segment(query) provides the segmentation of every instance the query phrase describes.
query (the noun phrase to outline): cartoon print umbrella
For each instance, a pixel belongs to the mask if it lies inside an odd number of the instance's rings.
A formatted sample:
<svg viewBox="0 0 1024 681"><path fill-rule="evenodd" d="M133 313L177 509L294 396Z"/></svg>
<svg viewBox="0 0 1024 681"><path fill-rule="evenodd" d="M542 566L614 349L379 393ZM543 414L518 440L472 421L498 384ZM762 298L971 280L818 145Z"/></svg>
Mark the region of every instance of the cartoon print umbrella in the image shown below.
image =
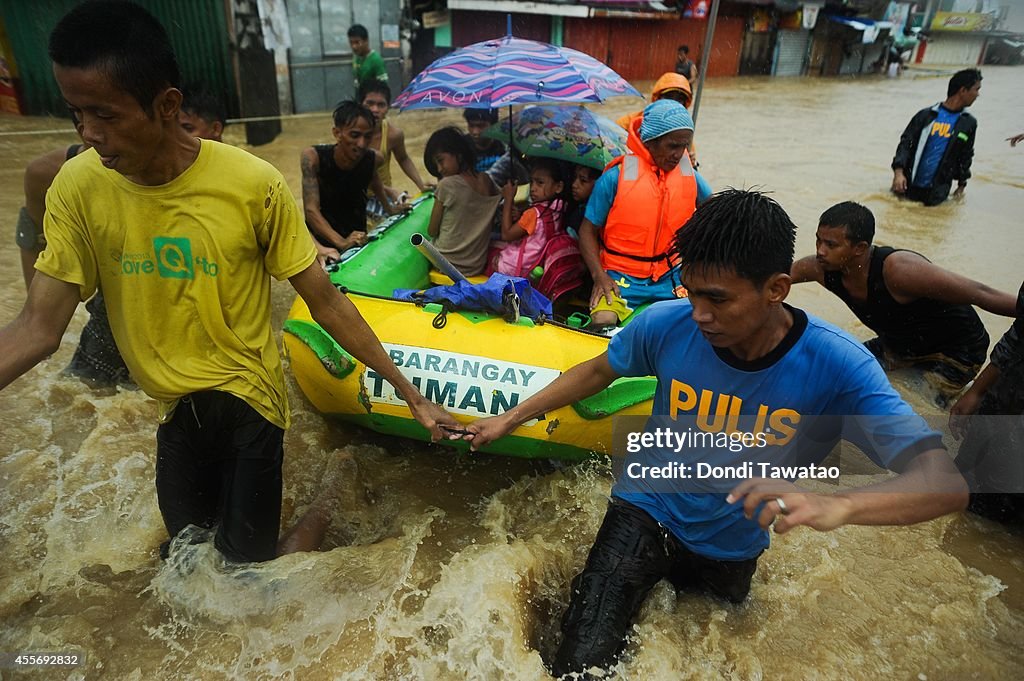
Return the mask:
<svg viewBox="0 0 1024 681"><path fill-rule="evenodd" d="M612 120L596 114L581 106L557 106L546 105L529 107L512 115L511 126L515 148L525 156L541 156L602 169L612 160L626 152L626 131ZM506 119L492 126L483 135L509 143L510 121Z"/></svg>
<svg viewBox="0 0 1024 681"><path fill-rule="evenodd" d="M502 38L480 42L459 49L437 60L420 72L394 101L393 107L402 110L425 108L495 108L516 104L533 104L553 102L600 102L612 96L625 95L641 96L639 92L610 68L590 56L572 49L506 35Z"/></svg>

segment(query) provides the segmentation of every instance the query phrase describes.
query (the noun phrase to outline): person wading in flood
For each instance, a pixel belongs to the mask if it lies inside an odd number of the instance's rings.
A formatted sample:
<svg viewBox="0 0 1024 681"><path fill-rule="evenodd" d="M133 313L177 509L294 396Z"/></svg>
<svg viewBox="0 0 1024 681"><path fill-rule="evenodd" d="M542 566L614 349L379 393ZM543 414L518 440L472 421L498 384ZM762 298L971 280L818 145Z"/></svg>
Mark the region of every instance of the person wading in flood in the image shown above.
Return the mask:
<svg viewBox="0 0 1024 681"><path fill-rule="evenodd" d="M953 180L957 181L954 199L962 196L969 180L978 120L964 110L975 102L980 94L982 76L978 69L966 69L956 73L949 81L946 100L918 112L911 120L902 134L891 166L893 170L892 192L931 206L942 203L949 195Z"/></svg>
<svg viewBox="0 0 1024 681"><path fill-rule="evenodd" d="M1015 321L992 350L989 364L950 410L949 428L957 439L965 438L955 462L971 485L972 491L968 510L1001 522L1019 525L1024 522L1024 394L1024 283L1017 296Z"/></svg>
<svg viewBox="0 0 1024 681"><path fill-rule="evenodd" d="M400 373L354 305L334 287L316 261L316 252L283 176L269 164L241 150L190 136L179 124L181 97L178 66L165 30L153 16L136 4L107 0L80 3L60 20L50 37L49 52L60 91L92 149L67 162L49 190L45 226L47 246L39 258L26 303L17 318L0 331L0 389L56 351L78 303L102 287L115 340L136 383L159 403L156 468L158 503L170 538L191 524L215 529L214 545L229 561L265 561L277 556L281 505L283 437L290 419L283 369L270 323L270 278L288 279L309 306L313 318L348 351L390 381L434 439L442 437L438 425L457 423L443 409L425 399Z"/></svg>
<svg viewBox="0 0 1024 681"><path fill-rule="evenodd" d="M16 241L21 250L22 267L27 289L33 279L35 262L47 244L42 227L44 218L46 193L64 163L90 148L88 144L76 144L46 154L35 159L26 167L24 183L25 205L19 214ZM68 374L84 379L91 385L131 385L130 375L113 338L101 290L86 303L89 318L82 330L77 348L66 370ZM186 98L179 115L179 121L185 130L196 137L220 141L224 125L224 117L219 102L203 89L195 88L183 94ZM81 126L76 122L76 130L81 131Z"/></svg>
<svg viewBox="0 0 1024 681"><path fill-rule="evenodd" d="M847 524L896 525L916 523L960 510L967 504L967 488L935 432L896 393L870 353L847 333L784 303L789 291L796 228L779 204L756 192L727 190L710 198L676 234L674 250L690 298L655 303L612 338L606 352L565 372L542 391L500 415L468 424L470 446L476 450L512 432L518 425L602 391L621 376L656 376L657 384L651 421L677 423L678 433L692 425L706 433L712 403L736 405L737 428L754 434L761 409L772 409L767 422L789 423L767 447L719 448L695 445L673 450L648 446L631 455L612 489L609 507L582 572L572 582L569 605L562 622L562 640L552 665L555 676L611 665L624 647L627 633L649 590L664 577L678 588L696 587L738 604L747 597L759 555L769 546L769 526L781 534L803 525L824 532ZM753 478L708 487L678 479L643 477L643 469L711 461L729 467L752 461L783 462L797 456L804 462L821 462L841 436L851 440L877 463L901 473L883 482L832 494L810 492L784 480Z"/></svg>
<svg viewBox="0 0 1024 681"><path fill-rule="evenodd" d="M345 250L367 244L367 189L371 187L387 213L392 214L408 211L412 206L405 203L398 205L391 201L377 171L379 154L369 147L376 120L369 109L353 101L343 101L334 110L332 133L336 141L332 144L320 144L305 148L301 153L302 191L305 220L314 240L320 262L337 261Z"/></svg>
<svg viewBox="0 0 1024 681"><path fill-rule="evenodd" d="M821 215L817 232L817 253L795 262L790 276L794 283L816 281L837 295L861 321L879 336L864 343L886 371L909 368L920 371L936 393L936 402L944 408L980 370L989 346L989 336L972 304L993 313L1012 317L1015 313L1015 297L941 268L915 252L872 245L875 231L874 215L865 207L853 202L842 202L831 207Z"/></svg>
<svg viewBox="0 0 1024 681"><path fill-rule="evenodd" d="M406 149L404 132L387 117L391 102L391 90L383 80L371 79L361 86L357 100L373 114L376 123L368 146L376 152L377 173L390 200L396 203L402 203L400 192L392 186L392 178L390 169L392 157L397 161L399 166L420 192L432 187L422 180L414 163ZM387 212L382 201L374 195L372 202L376 205L368 205L368 214L382 216Z"/></svg>

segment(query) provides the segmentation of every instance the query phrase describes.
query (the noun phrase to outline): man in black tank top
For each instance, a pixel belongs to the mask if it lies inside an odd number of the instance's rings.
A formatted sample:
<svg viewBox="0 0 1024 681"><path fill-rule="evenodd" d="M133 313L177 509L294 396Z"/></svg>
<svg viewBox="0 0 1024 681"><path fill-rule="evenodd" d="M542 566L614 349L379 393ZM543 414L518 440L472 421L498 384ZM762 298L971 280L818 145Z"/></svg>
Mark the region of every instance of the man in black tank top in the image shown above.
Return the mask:
<svg viewBox="0 0 1024 681"><path fill-rule="evenodd" d="M344 101L336 109L333 115L335 144L324 144L307 147L301 153L302 193L306 224L314 238L322 264L339 259L342 252L363 245L367 242L366 221L367 189L372 186L375 195L384 198L385 208L390 215L400 212L407 207L392 204L376 171L376 152L369 147L375 124L374 116L370 110L352 101Z"/></svg>
<svg viewBox="0 0 1024 681"><path fill-rule="evenodd" d="M998 315L1015 316L1015 296L940 268L919 254L909 251L871 245L874 235L874 217L868 209L854 202L842 202L822 213L817 231L817 254L794 262L791 274L794 283L816 281L840 297L860 320L879 336L864 343L886 370L912 367L921 371L937 393L936 402L944 408L979 371L988 351L989 337L972 304Z"/></svg>

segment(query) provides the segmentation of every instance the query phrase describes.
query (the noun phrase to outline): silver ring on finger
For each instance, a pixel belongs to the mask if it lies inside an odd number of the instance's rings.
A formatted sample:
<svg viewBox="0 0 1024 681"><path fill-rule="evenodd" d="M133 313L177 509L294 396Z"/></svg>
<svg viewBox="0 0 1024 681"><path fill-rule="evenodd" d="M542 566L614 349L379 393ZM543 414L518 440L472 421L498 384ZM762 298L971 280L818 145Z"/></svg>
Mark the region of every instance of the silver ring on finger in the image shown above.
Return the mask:
<svg viewBox="0 0 1024 681"><path fill-rule="evenodd" d="M780 513L784 516L788 516L791 510L787 506L781 497L774 499L779 508Z"/></svg>

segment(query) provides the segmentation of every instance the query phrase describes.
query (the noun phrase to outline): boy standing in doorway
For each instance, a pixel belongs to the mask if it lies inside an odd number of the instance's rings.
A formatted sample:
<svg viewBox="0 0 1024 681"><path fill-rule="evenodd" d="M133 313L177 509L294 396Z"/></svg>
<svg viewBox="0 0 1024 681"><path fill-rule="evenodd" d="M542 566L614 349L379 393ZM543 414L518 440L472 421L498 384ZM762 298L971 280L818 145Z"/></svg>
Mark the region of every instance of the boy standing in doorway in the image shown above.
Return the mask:
<svg viewBox="0 0 1024 681"><path fill-rule="evenodd" d="M380 54L370 48L368 31L363 25L355 24L348 29L347 34L353 57L353 70L357 93L363 84L375 79L387 82L388 78L384 62Z"/></svg>

